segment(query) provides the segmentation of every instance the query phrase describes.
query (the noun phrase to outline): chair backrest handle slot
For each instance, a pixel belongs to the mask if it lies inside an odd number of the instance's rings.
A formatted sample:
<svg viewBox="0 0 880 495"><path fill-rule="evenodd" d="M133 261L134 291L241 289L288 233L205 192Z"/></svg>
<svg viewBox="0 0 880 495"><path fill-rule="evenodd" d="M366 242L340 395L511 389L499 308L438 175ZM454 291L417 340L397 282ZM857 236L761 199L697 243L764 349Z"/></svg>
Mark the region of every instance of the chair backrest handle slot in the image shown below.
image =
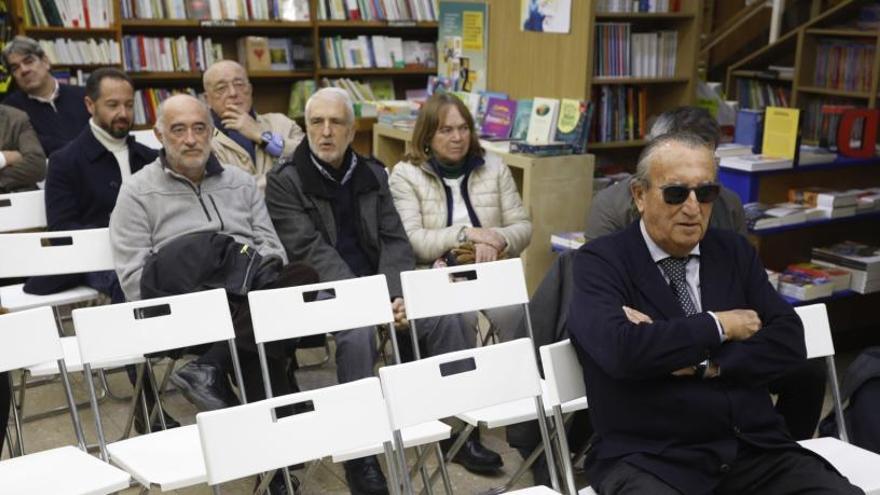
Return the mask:
<svg viewBox="0 0 880 495"><path fill-rule="evenodd" d="M64 246L68 246L73 245L73 238L70 236L63 236L59 237L44 237L40 238L40 243L42 247Z"/></svg>
<svg viewBox="0 0 880 495"><path fill-rule="evenodd" d="M306 303L318 301L329 300L336 298L336 292L334 288L326 288L317 290L310 291L306 291L302 293L303 302Z"/></svg>
<svg viewBox="0 0 880 495"><path fill-rule="evenodd" d="M455 272L449 272L449 283L456 283L477 280L478 276L477 271L473 269L466 270Z"/></svg>
<svg viewBox="0 0 880 495"><path fill-rule="evenodd" d="M10 207L12 204L10 199L6 198L2 199L0 199L0 207Z"/></svg>
<svg viewBox="0 0 880 495"><path fill-rule="evenodd" d="M134 319L139 320L153 318L170 315L171 311L170 304L165 304L134 308Z"/></svg>
<svg viewBox="0 0 880 495"><path fill-rule="evenodd" d="M439 365L441 376L445 377L468 372L476 370L476 363L473 357L469 357L463 359L441 363Z"/></svg>
<svg viewBox="0 0 880 495"><path fill-rule="evenodd" d="M271 409L273 421L274 422L287 417L300 415L316 411L312 400L306 400L283 405Z"/></svg>

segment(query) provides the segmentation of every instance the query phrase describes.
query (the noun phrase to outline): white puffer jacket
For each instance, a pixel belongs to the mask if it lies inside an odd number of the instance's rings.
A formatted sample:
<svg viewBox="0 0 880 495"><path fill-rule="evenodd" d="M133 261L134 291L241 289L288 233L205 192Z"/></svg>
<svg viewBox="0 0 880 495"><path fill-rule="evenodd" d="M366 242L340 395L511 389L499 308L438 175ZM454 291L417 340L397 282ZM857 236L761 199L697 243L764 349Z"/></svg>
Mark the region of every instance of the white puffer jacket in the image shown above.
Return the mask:
<svg viewBox="0 0 880 495"><path fill-rule="evenodd" d="M430 264L458 244L457 237L462 225L447 226L447 200L443 182L427 162L418 167L410 162L399 162L393 169L389 182L395 205L414 250L419 264ZM529 245L532 226L508 167L500 162L487 161L473 170L467 179L467 190L471 205L482 227L496 230L507 242L506 253L510 256L517 256Z"/></svg>

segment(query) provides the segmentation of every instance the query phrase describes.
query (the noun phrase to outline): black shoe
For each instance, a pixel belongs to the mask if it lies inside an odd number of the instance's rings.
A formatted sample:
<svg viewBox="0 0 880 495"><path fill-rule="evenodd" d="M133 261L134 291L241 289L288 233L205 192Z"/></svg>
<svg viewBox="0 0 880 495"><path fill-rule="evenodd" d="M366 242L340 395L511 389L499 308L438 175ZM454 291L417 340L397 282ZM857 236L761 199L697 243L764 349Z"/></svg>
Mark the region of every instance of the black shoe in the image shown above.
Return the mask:
<svg viewBox="0 0 880 495"><path fill-rule="evenodd" d="M352 495L385 495L389 494L385 477L375 456L371 456L365 458L348 461L344 463L345 473L347 482Z"/></svg>
<svg viewBox="0 0 880 495"><path fill-rule="evenodd" d="M451 461L461 465L470 472L480 474L490 474L498 472L503 466L503 460L499 454L489 449L480 443L479 439L471 436L465 442ZM451 446L453 440L449 439L440 443L445 453Z"/></svg>
<svg viewBox="0 0 880 495"><path fill-rule="evenodd" d="M170 380L182 393L186 399L196 406L201 411L208 411L226 408L238 404L237 400L230 387L224 374L215 366L208 364L203 364L192 361L171 374Z"/></svg>
<svg viewBox="0 0 880 495"><path fill-rule="evenodd" d="M533 476L533 482L534 486L542 486L551 487L551 482L545 455L543 453L539 455L530 468ZM529 449L521 447L516 447L524 461L532 453Z"/></svg>
<svg viewBox="0 0 880 495"><path fill-rule="evenodd" d="M265 493L268 495L298 495L301 493L300 486L300 482L297 477L290 473L291 482L294 492L290 493L287 489L282 471L277 471L270 483ZM259 486L260 478L257 478L255 489Z"/></svg>
<svg viewBox="0 0 880 495"><path fill-rule="evenodd" d="M134 421L134 428L137 433L142 434L147 434L144 421L144 416L140 407L138 407L135 414ZM166 425L168 429L180 427L180 423L173 418L168 413L163 411ZM157 416L151 424L151 432L157 432L162 430L162 425Z"/></svg>

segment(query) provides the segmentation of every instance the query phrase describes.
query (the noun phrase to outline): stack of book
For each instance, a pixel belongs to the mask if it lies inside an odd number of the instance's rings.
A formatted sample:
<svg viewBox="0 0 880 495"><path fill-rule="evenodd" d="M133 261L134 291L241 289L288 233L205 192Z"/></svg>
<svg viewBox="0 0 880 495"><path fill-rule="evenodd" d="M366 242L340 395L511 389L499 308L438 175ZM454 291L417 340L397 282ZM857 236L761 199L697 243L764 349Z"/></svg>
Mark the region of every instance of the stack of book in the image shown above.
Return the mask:
<svg viewBox="0 0 880 495"><path fill-rule="evenodd" d="M26 0L24 16L26 26L47 26L84 29L97 28L109 28L114 20L113 3L109 0L58 1L52 0Z"/></svg>
<svg viewBox="0 0 880 495"><path fill-rule="evenodd" d="M318 12L318 18L322 20L361 20L414 21L437 21L437 5L434 0L348 0L344 1L336 0L317 0Z"/></svg>
<svg viewBox="0 0 880 495"><path fill-rule="evenodd" d="M793 167L793 161L790 159L760 155L747 154L749 155L727 156L722 157L720 161L720 166L725 168L750 172L755 172L786 169Z"/></svg>
<svg viewBox="0 0 880 495"><path fill-rule="evenodd" d="M595 119L592 126L591 142L608 142L644 139L647 132L647 92L644 87L621 85L594 85L592 101L596 102Z"/></svg>
<svg viewBox="0 0 880 495"><path fill-rule="evenodd" d="M171 90L167 88L147 88L135 90L134 101L134 125L150 125L154 124L156 120L157 110L160 103L172 95L180 93L185 93L197 97L197 93L195 89L191 88L184 88Z"/></svg>
<svg viewBox="0 0 880 495"><path fill-rule="evenodd" d="M757 202L744 204L745 219L747 225L750 230L758 230L800 223L821 218L821 213L816 209L808 208L803 205L792 203L783 203L771 205Z"/></svg>
<svg viewBox="0 0 880 495"><path fill-rule="evenodd" d="M162 1L150 0L122 0L121 5L123 19L153 19L157 20L172 19L191 19L205 21L240 20L310 21L309 0L166 0Z"/></svg>
<svg viewBox="0 0 880 495"><path fill-rule="evenodd" d="M851 273L843 269L831 266L825 266L814 263L807 262L803 262L789 265L786 269L786 273L795 273L800 275L817 279L825 279L831 282L834 292L849 290L851 285Z"/></svg>
<svg viewBox="0 0 880 495"><path fill-rule="evenodd" d="M777 289L780 294L800 301L806 301L832 296L834 285L829 279L818 276L813 276L801 273L787 271L779 275Z"/></svg>
<svg viewBox="0 0 880 495"><path fill-rule="evenodd" d="M851 273L851 289L862 294L880 291L880 247L868 245L852 241L845 241L830 246L822 247L813 247L811 253L813 262L820 265L832 266L844 269Z"/></svg>
<svg viewBox="0 0 880 495"><path fill-rule="evenodd" d="M338 36L320 39L321 54L323 66L329 68L386 68L423 67L427 68L436 67L436 46L432 43L376 35L372 36L361 35L356 38L350 39L342 38Z"/></svg>
<svg viewBox="0 0 880 495"><path fill-rule="evenodd" d="M837 218L851 216L856 214L856 208L858 201L859 191L855 190L839 191L821 187L808 187L804 188L790 188L788 192L789 201L813 208L820 212L822 218Z"/></svg>
<svg viewBox="0 0 880 495"><path fill-rule="evenodd" d="M574 232L567 232L555 233L551 235L551 248L555 251L561 251L579 248L585 244L584 232L580 231L576 231Z"/></svg>
<svg viewBox="0 0 880 495"><path fill-rule="evenodd" d="M46 54L51 64L68 66L75 65L114 65L121 64L119 44L115 39L97 39L78 40L59 38L52 39L42 39L38 41L41 47Z"/></svg>

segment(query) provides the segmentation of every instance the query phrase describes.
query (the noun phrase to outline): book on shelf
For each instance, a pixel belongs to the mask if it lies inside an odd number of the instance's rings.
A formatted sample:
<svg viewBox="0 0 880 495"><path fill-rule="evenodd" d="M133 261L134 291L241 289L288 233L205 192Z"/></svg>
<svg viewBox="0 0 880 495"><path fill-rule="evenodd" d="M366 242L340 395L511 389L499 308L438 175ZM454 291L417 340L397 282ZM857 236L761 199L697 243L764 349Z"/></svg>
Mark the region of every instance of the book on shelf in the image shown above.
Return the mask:
<svg viewBox="0 0 880 495"><path fill-rule="evenodd" d="M268 46L270 66L272 71L282 71L293 70L295 66L293 58L293 43L291 39L287 38L268 38Z"/></svg>
<svg viewBox="0 0 880 495"><path fill-rule="evenodd" d="M133 72L149 71L154 72L171 72L175 71L186 72L204 71L214 61L222 59L222 45L215 43L210 39L199 36L188 38L181 36L177 38L164 37L158 38L137 35L133 36L124 36L122 45L123 53L123 63L125 70Z"/></svg>
<svg viewBox="0 0 880 495"><path fill-rule="evenodd" d="M834 290L834 284L827 278L812 276L803 273L786 271L779 276L777 289L780 294L801 301L807 301L831 296Z"/></svg>
<svg viewBox="0 0 880 495"><path fill-rule="evenodd" d="M584 232L580 231L576 231L572 232L560 232L551 234L551 248L562 250L577 249L584 245L586 241L585 239Z"/></svg>
<svg viewBox="0 0 880 495"><path fill-rule="evenodd" d="M574 153L574 147L569 143L565 143L556 141L547 143L533 144L523 141L510 141L509 151L512 153L528 154L538 156L553 156L570 155Z"/></svg>
<svg viewBox="0 0 880 495"><path fill-rule="evenodd" d="M297 81L291 85L291 89L287 114L289 118L294 119L305 116L305 104L308 99L316 90L316 84L314 80L310 79Z"/></svg>
<svg viewBox="0 0 880 495"><path fill-rule="evenodd" d="M436 21L438 17L437 12L437 5L434 0L317 0L318 16L319 20L335 20L339 21L352 20L372 21L376 20L399 21Z"/></svg>
<svg viewBox="0 0 880 495"><path fill-rule="evenodd" d="M182 20L191 19L202 21L252 21L267 20L290 21L306 21L310 19L308 0L164 0L121 0L121 12L124 19Z"/></svg>
<svg viewBox="0 0 880 495"><path fill-rule="evenodd" d="M527 144L547 144L555 141L556 125L560 103L558 99L537 97L533 99L533 106L529 121L529 125L526 140Z"/></svg>
<svg viewBox="0 0 880 495"><path fill-rule="evenodd" d="M737 111L734 132L734 142L740 144L751 146L754 151L756 146L761 145L761 138L763 131L764 109L741 109Z"/></svg>
<svg viewBox="0 0 880 495"><path fill-rule="evenodd" d="M793 160L798 150L798 129L800 110L795 108L768 107L765 109L762 154Z"/></svg>
<svg viewBox="0 0 880 495"><path fill-rule="evenodd" d="M851 273L844 269L828 266L824 266L809 262L790 264L785 271L789 273L799 273L810 277L827 279L832 283L834 291L838 291L849 290L851 283Z"/></svg>
<svg viewBox="0 0 880 495"><path fill-rule="evenodd" d="M407 40L397 37L360 35L356 38L343 38L339 36L322 38L320 42L322 63L324 67L353 69L362 68L429 68L436 67L436 46L432 43Z"/></svg>
<svg viewBox="0 0 880 495"><path fill-rule="evenodd" d="M57 38L53 39L40 39L38 42L52 65L116 65L121 63L119 44L116 40L103 38L99 39L76 40L72 39Z"/></svg>
<svg viewBox="0 0 880 495"><path fill-rule="evenodd" d="M640 86L618 85L599 85L593 87L593 97L591 101L595 102L594 121L591 126L590 142L611 142L644 139L647 132L647 92L645 88Z"/></svg>
<svg viewBox="0 0 880 495"><path fill-rule="evenodd" d="M822 247L813 247L811 251L812 262L822 265L839 267L850 271L852 279L850 289L863 294L880 290L880 248L862 243L851 241L844 242Z"/></svg>
<svg viewBox="0 0 880 495"><path fill-rule="evenodd" d="M516 140L525 140L527 136L529 124L533 103L533 99L518 99L516 108L517 110L515 118L514 126L511 133L511 139Z"/></svg>
<svg viewBox="0 0 880 495"><path fill-rule="evenodd" d="M824 187L805 187L803 188L790 188L788 192L788 197L789 201L806 205L812 207L836 208L847 207L853 207L857 205L859 192L855 190L839 191Z"/></svg>
<svg viewBox="0 0 880 495"><path fill-rule="evenodd" d="M198 93L192 88L173 89L163 88L144 88L135 91L134 100L134 125L151 125L155 123L159 104L169 97L175 94L183 93L198 97Z"/></svg>
<svg viewBox="0 0 880 495"><path fill-rule="evenodd" d="M475 119L478 114L480 103L480 94L475 92L459 91L455 91L451 93L462 101L468 109L471 114Z"/></svg>
<svg viewBox="0 0 880 495"><path fill-rule="evenodd" d="M634 32L631 23L597 22L595 26L595 53L594 74L598 77L640 77L644 78L661 77L674 77L676 70L676 62L678 47L678 32L669 30L653 32Z"/></svg>
<svg viewBox="0 0 880 495"><path fill-rule="evenodd" d="M742 155L736 156L721 157L720 166L724 168L749 172L760 172L774 170L788 169L793 167L793 163L791 159L761 155Z"/></svg>
<svg viewBox="0 0 880 495"><path fill-rule="evenodd" d="M793 80L795 68L792 66L774 65L770 64L772 65L768 65L768 71L774 73L778 79L782 80L786 80L790 81Z"/></svg>
<svg viewBox="0 0 880 495"><path fill-rule="evenodd" d="M681 9L681 0L598 0L596 4L596 12L601 13L625 13L629 12L636 13L658 13L679 12Z"/></svg>
<svg viewBox="0 0 880 495"><path fill-rule="evenodd" d="M475 121L475 126L478 133L482 134L481 128L486 114L487 112L490 99L503 100L508 99L508 94L503 92L485 90L481 90L476 92L478 96L476 111L472 112L472 116ZM467 102L469 98L464 100Z"/></svg>
<svg viewBox="0 0 880 495"><path fill-rule="evenodd" d="M764 80L744 77L738 77L736 80L737 100L741 109L762 109L768 106L783 107L787 107L791 106L791 89L789 84L772 82Z"/></svg>
<svg viewBox="0 0 880 495"><path fill-rule="evenodd" d="M263 36L246 36L239 39L237 43L238 55L239 63L249 71L266 71L272 69L270 55L268 38Z"/></svg>
<svg viewBox="0 0 880 495"><path fill-rule="evenodd" d="M481 135L491 138L500 139L509 139L513 126L516 115L517 101L504 98L489 98L486 111L480 128Z"/></svg>
<svg viewBox="0 0 880 495"><path fill-rule="evenodd" d="M582 154L586 152L588 139L592 120L593 105L591 101L587 100L569 99L561 99L555 139L559 141L571 144L574 154Z"/></svg>
<svg viewBox="0 0 880 495"><path fill-rule="evenodd" d="M822 38L818 43L816 54L815 70L813 83L815 86L839 90L866 92L871 89L871 75L873 70L875 55L875 44L873 40L869 43L852 39Z"/></svg>
<svg viewBox="0 0 880 495"><path fill-rule="evenodd" d="M25 24L29 26L38 26L61 27L79 29L109 28L113 22L113 5L110 0L59 1L51 0L26 0L24 7Z"/></svg>
<svg viewBox="0 0 880 495"><path fill-rule="evenodd" d="M715 156L719 158L727 157L748 155L752 154L752 146L750 145L735 143L720 143L715 150Z"/></svg>
<svg viewBox="0 0 880 495"><path fill-rule="evenodd" d="M758 230L805 222L807 218L806 208L801 205L796 205L789 203L785 203L772 205L756 202L743 204L746 224L750 230Z"/></svg>
<svg viewBox="0 0 880 495"><path fill-rule="evenodd" d="M798 165L816 165L834 162L838 158L837 154L825 148L807 145L801 145L798 152L797 161Z"/></svg>

